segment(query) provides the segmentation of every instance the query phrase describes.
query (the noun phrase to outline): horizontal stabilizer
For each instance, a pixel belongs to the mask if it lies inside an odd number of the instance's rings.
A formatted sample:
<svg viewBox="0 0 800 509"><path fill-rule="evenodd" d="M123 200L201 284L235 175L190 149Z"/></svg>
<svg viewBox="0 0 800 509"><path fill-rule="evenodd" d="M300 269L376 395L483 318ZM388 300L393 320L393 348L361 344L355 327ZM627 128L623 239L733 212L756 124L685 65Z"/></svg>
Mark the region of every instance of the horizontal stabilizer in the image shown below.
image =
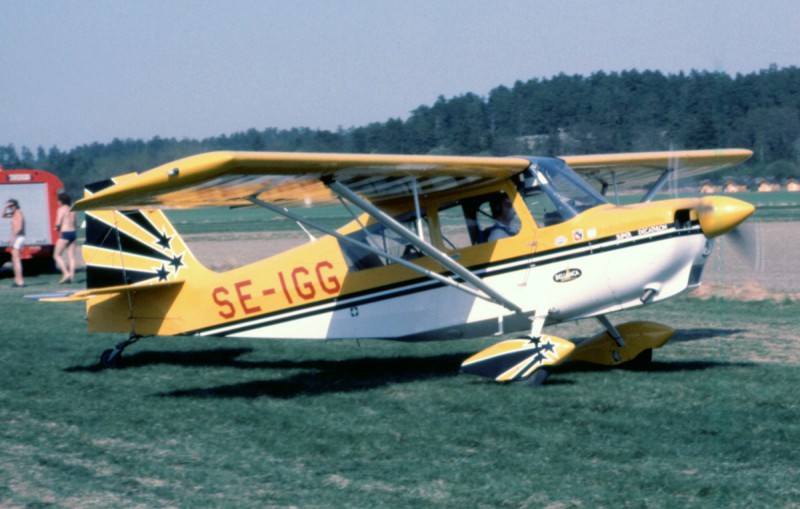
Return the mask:
<svg viewBox="0 0 800 509"><path fill-rule="evenodd" d="M462 363L461 372L487 377L500 382L507 382L529 378L539 367L556 365L564 361L576 346L567 340L554 336L544 335L538 338L532 339L527 338L509 340L498 343L474 355Z"/></svg>
<svg viewBox="0 0 800 509"><path fill-rule="evenodd" d="M74 302L85 301L95 296L146 292L183 285L184 281L149 282L129 285L122 285L75 291L56 292L45 294L33 295L29 295L24 298L26 298L43 302Z"/></svg>
<svg viewBox="0 0 800 509"><path fill-rule="evenodd" d="M80 290L73 290L69 291L63 291L40 294L24 295L25 299L33 300L43 302L72 302L85 300L85 298L72 298L75 294L80 292Z"/></svg>

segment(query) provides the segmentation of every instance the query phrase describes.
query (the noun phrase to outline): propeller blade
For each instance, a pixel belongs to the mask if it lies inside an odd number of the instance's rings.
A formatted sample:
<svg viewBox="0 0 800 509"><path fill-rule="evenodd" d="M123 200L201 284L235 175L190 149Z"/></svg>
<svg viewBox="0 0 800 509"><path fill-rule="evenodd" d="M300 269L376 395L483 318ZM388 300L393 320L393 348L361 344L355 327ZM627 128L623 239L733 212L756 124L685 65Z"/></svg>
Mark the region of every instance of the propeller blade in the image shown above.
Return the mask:
<svg viewBox="0 0 800 509"><path fill-rule="evenodd" d="M732 247L747 263L753 270L761 271L764 267L761 237L761 227L759 222L748 222L750 223L741 224L729 232L725 237L725 241L730 243Z"/></svg>

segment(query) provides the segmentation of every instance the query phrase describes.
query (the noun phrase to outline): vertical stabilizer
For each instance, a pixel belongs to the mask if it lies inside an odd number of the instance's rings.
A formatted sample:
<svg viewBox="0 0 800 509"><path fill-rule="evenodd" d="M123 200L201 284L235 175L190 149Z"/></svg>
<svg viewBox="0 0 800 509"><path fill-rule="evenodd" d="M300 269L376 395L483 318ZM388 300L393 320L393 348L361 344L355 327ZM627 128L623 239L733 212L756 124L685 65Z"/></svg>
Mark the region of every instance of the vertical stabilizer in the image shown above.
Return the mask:
<svg viewBox="0 0 800 509"><path fill-rule="evenodd" d="M87 289L148 282L171 282L183 280L190 269L200 265L164 214L161 210L103 211L86 212L86 241L81 251L86 265Z"/></svg>

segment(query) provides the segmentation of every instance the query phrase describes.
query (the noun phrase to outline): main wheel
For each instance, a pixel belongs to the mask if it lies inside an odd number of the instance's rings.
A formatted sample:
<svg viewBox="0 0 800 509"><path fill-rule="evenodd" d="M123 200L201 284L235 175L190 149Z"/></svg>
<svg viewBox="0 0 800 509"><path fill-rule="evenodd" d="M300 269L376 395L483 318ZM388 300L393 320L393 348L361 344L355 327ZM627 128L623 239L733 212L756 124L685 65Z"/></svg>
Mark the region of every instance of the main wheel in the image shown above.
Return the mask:
<svg viewBox="0 0 800 509"><path fill-rule="evenodd" d="M516 385L531 387L537 387L543 385L548 378L549 374L545 369L540 368L532 374L526 378L512 382Z"/></svg>
<svg viewBox="0 0 800 509"><path fill-rule="evenodd" d="M650 368L652 364L653 354L653 348L644 350L640 353L632 360L628 361L623 364L624 368L632 370L646 370Z"/></svg>

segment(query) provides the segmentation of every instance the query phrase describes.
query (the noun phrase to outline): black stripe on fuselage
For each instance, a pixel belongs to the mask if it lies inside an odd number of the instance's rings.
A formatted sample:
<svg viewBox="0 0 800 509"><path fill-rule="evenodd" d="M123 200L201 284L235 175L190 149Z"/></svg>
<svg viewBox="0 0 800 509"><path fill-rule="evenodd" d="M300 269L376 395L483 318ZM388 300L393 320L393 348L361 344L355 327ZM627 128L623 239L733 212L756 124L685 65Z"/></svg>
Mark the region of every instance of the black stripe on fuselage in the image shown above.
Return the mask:
<svg viewBox="0 0 800 509"><path fill-rule="evenodd" d="M316 315L364 305L443 287L445 284L425 277L421 277L376 289L370 289L342 296L293 307L240 320L186 332L185 335L202 334L224 329L222 336L234 334ZM612 251L636 245L689 235L701 234L699 227L683 229L670 228L663 233L652 235L643 235L636 231L629 232L631 237L620 239L617 235L596 239L580 244L556 248L529 256L525 256L469 267L477 276L497 275L520 270L533 266L541 266L599 253ZM495 269L488 274L488 269Z"/></svg>

